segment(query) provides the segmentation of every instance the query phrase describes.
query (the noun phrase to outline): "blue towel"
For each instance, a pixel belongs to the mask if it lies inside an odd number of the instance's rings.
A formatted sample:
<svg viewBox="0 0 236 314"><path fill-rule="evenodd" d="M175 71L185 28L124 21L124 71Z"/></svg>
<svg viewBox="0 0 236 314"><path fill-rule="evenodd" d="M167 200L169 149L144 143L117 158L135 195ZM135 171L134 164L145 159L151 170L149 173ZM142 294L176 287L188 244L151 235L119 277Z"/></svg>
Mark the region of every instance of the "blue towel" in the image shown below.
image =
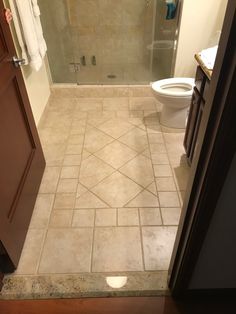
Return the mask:
<svg viewBox="0 0 236 314"><path fill-rule="evenodd" d="M167 20L174 19L176 10L176 5L173 3L167 3L167 14L166 18Z"/></svg>

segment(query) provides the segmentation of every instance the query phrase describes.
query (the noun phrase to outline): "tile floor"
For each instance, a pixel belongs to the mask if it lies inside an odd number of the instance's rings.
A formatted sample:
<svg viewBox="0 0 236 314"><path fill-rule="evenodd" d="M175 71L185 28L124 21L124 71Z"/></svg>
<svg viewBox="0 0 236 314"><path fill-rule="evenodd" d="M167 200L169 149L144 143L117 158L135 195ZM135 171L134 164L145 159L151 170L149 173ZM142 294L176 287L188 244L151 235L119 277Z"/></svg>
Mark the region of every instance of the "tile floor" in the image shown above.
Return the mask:
<svg viewBox="0 0 236 314"><path fill-rule="evenodd" d="M19 265L13 276L53 274L160 271L167 270L169 263L181 210L182 196L186 187L189 169L184 157L183 141L184 133L171 131L159 125L159 115L160 107L153 97L129 97L85 98L61 97L60 93L54 93L40 122L39 132L47 164Z"/></svg>

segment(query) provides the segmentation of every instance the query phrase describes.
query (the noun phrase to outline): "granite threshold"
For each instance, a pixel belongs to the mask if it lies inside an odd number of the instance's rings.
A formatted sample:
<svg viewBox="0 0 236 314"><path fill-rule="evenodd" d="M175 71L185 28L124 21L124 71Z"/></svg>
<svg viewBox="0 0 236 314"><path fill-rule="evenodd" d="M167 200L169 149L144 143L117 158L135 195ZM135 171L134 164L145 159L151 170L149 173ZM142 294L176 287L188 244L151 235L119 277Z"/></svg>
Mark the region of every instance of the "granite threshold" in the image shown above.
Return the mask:
<svg viewBox="0 0 236 314"><path fill-rule="evenodd" d="M158 296L169 295L167 284L167 271L152 271L148 272L130 272L108 273L59 274L41 275L5 275L3 282L3 287L0 293L0 299L8 300L31 299L58 299L92 297L108 297L141 296ZM116 288L111 286L118 286L123 285L121 288Z"/></svg>

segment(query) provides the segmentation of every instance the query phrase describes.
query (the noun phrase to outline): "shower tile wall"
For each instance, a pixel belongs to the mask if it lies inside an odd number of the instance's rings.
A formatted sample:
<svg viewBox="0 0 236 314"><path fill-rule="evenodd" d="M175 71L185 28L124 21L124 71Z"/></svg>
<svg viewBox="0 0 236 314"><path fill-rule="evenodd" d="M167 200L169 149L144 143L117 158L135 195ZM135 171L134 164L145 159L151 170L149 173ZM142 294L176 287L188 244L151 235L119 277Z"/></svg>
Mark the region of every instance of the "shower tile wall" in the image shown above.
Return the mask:
<svg viewBox="0 0 236 314"><path fill-rule="evenodd" d="M86 57L86 66L81 66L76 79L80 83L124 83L141 82L145 83L150 81L150 58L151 52L145 47L152 42L152 35L153 1L143 0L122 0L118 1L110 0L68 0L64 1L52 0L53 1L39 0L42 14L41 17L45 36L48 43L49 56L49 60L52 72L53 81L57 83L64 82L75 82L75 77L74 73L70 73L68 64L72 62L80 63L82 55ZM92 65L91 60L92 56L96 56L96 66ZM115 79L109 79L107 75L116 75Z"/></svg>
<svg viewBox="0 0 236 314"><path fill-rule="evenodd" d="M145 84L171 75L171 71L177 24L176 20L166 20L167 7L165 1L160 0L52 0L38 0L41 11L41 17L44 33L48 47L48 56L53 82L58 83L99 84ZM86 59L86 66L81 64L81 59L84 55ZM74 64L80 65L78 71L74 72ZM92 56L96 56L96 66L92 61ZM151 45L154 40L158 45Z"/></svg>
<svg viewBox="0 0 236 314"><path fill-rule="evenodd" d="M153 46L152 69L152 81L156 80L170 77L173 73L173 63L175 56L174 57L176 47L175 46L175 41L177 40L178 34L177 30L178 28L178 11L176 14L176 18L168 20L166 18L167 10L165 1L161 0L156 0L156 8L155 13L156 11L155 25L154 42L158 44ZM182 3L179 1L179 5Z"/></svg>

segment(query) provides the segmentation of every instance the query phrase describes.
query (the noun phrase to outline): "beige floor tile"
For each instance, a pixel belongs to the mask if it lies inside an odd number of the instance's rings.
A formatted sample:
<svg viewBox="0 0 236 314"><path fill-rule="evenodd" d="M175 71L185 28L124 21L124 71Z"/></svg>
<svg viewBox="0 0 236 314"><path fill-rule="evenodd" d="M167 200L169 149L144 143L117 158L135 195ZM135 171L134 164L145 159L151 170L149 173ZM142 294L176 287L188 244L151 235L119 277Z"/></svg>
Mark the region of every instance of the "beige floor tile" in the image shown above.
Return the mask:
<svg viewBox="0 0 236 314"><path fill-rule="evenodd" d="M146 148L141 154L146 157L150 159L151 161L151 154L149 148Z"/></svg>
<svg viewBox="0 0 236 314"><path fill-rule="evenodd" d="M134 98L130 98L130 110L156 110L156 102L155 98L151 97L132 97Z"/></svg>
<svg viewBox="0 0 236 314"><path fill-rule="evenodd" d="M161 211L163 220L163 224L166 225L178 225L179 223L180 216L181 212L181 208L177 207L179 208L161 208Z"/></svg>
<svg viewBox="0 0 236 314"><path fill-rule="evenodd" d="M39 193L55 193L56 191L59 178L61 169L60 167L46 167L44 173L40 187Z"/></svg>
<svg viewBox="0 0 236 314"><path fill-rule="evenodd" d="M14 273L15 274L25 274L23 275L32 274L36 274L39 262L41 250L42 248L44 239L45 231L44 229L29 229L27 235L24 246L19 263L17 269Z"/></svg>
<svg viewBox="0 0 236 314"><path fill-rule="evenodd" d="M65 167L62 167L61 173L60 177L63 179L74 178L78 178L79 174L80 167L76 166L69 166Z"/></svg>
<svg viewBox="0 0 236 314"><path fill-rule="evenodd" d="M153 144L160 143L164 143L163 135L161 133L157 133L155 134L149 133L148 136L149 143Z"/></svg>
<svg viewBox="0 0 236 314"><path fill-rule="evenodd" d="M116 139L120 137L124 134L126 133L133 128L134 128L134 125L130 124L123 120L125 119L120 119L116 118L118 119L112 119L104 123L98 127L99 129L100 130L111 136Z"/></svg>
<svg viewBox="0 0 236 314"><path fill-rule="evenodd" d="M157 190L160 191L176 191L176 188L175 183L173 177L158 177L157 179L156 177L156 182Z"/></svg>
<svg viewBox="0 0 236 314"><path fill-rule="evenodd" d="M179 207L180 205L179 201L178 194L177 192L158 192L159 202L160 200L160 206L163 207Z"/></svg>
<svg viewBox="0 0 236 314"><path fill-rule="evenodd" d="M78 181L78 179L60 179L58 185L57 189L57 193L75 193L77 189Z"/></svg>
<svg viewBox="0 0 236 314"><path fill-rule="evenodd" d="M152 153L151 156L152 162L154 165L157 164L169 164L169 162L168 155L165 153Z"/></svg>
<svg viewBox="0 0 236 314"><path fill-rule="evenodd" d="M79 125L75 125L71 126L70 130L70 134L71 136L74 135L79 135L83 136L84 135L86 130L86 126L84 125L83 125L77 124Z"/></svg>
<svg viewBox="0 0 236 314"><path fill-rule="evenodd" d="M63 166L79 166L81 162L81 155L65 155L64 158L63 162Z"/></svg>
<svg viewBox="0 0 236 314"><path fill-rule="evenodd" d="M155 182L152 183L146 188L147 190L155 195L157 195L157 190Z"/></svg>
<svg viewBox="0 0 236 314"><path fill-rule="evenodd" d="M109 117L95 117L93 118L89 118L88 120L88 124L92 126L96 127L102 124L110 119Z"/></svg>
<svg viewBox="0 0 236 314"><path fill-rule="evenodd" d="M36 229L43 228L47 228L50 216L53 206L55 194L38 194L36 202L32 216L30 224L30 228L38 228Z"/></svg>
<svg viewBox="0 0 236 314"><path fill-rule="evenodd" d="M137 195L142 189L142 188L132 181L120 173L119 172L115 172L92 189L92 191L108 204L112 207L123 207L126 203Z"/></svg>
<svg viewBox="0 0 236 314"><path fill-rule="evenodd" d="M66 143L67 140L69 135L69 129L65 128L62 130L61 128L57 129L53 128L43 128L39 130L39 134L41 142L44 146L49 145L61 143L63 144Z"/></svg>
<svg viewBox="0 0 236 314"><path fill-rule="evenodd" d="M87 151L84 149L83 148L82 159L83 160L84 160L88 158L90 155L91 157L91 153Z"/></svg>
<svg viewBox="0 0 236 314"><path fill-rule="evenodd" d="M82 153L82 148L84 147L80 144L68 144L66 149L65 154L69 155L73 155L73 154L77 155Z"/></svg>
<svg viewBox="0 0 236 314"><path fill-rule="evenodd" d="M60 228L56 229L52 228L53 229L49 229L45 242L43 250L39 269L39 273L68 273L89 272L90 270L91 257L92 245L92 237L93 233L92 228L75 228L71 229L67 228Z"/></svg>
<svg viewBox="0 0 236 314"><path fill-rule="evenodd" d="M55 228L66 227L70 227L72 222L73 210L53 210L52 214L51 214L49 227Z"/></svg>
<svg viewBox="0 0 236 314"><path fill-rule="evenodd" d="M77 98L75 110L78 111L101 111L102 109L102 99L100 98L79 98L78 100Z"/></svg>
<svg viewBox="0 0 236 314"><path fill-rule="evenodd" d="M119 168L125 163L136 156L138 152L136 152L125 145L117 141L115 141L110 144L109 144L101 150L94 154L98 157L113 167L117 169Z"/></svg>
<svg viewBox="0 0 236 314"><path fill-rule="evenodd" d="M119 138L119 141L125 144L131 148L138 152L141 152L145 150L148 146L148 142L146 132L136 127L137 128L135 128L123 136Z"/></svg>
<svg viewBox="0 0 236 314"><path fill-rule="evenodd" d="M141 110L130 110L130 117L133 118L142 118L143 116L143 111Z"/></svg>
<svg viewBox="0 0 236 314"><path fill-rule="evenodd" d="M118 210L118 225L123 226L135 226L139 225L139 220L138 209L136 208L121 208L119 209Z"/></svg>
<svg viewBox="0 0 236 314"><path fill-rule="evenodd" d="M116 113L116 117L119 118L129 118L130 116L130 111L126 110L117 110Z"/></svg>
<svg viewBox="0 0 236 314"><path fill-rule="evenodd" d="M133 180L144 187L146 187L152 183L154 179L152 164L150 160L151 159L146 158L145 156L139 155L120 168L119 171Z"/></svg>
<svg viewBox="0 0 236 314"><path fill-rule="evenodd" d="M53 144L51 145L43 146L43 150L46 161L47 166L61 166L62 163L64 158L64 154L66 149L66 145L64 144Z"/></svg>
<svg viewBox="0 0 236 314"><path fill-rule="evenodd" d="M144 190L139 194L132 200L128 203L127 202L126 207L159 207L159 205L158 198L154 195L148 191L146 190Z"/></svg>
<svg viewBox="0 0 236 314"><path fill-rule="evenodd" d="M151 154L156 153L166 153L166 149L165 144L161 143L156 143L154 144L150 144L150 148Z"/></svg>
<svg viewBox="0 0 236 314"><path fill-rule="evenodd" d="M93 128L87 132L86 133L85 137L84 148L89 152L94 153L113 141L114 139L108 135L105 134L97 129Z"/></svg>
<svg viewBox="0 0 236 314"><path fill-rule="evenodd" d="M85 187L90 188L96 185L102 180L115 171L114 168L113 168L106 163L104 162L100 159L94 156L91 156L82 162L80 172L79 180Z"/></svg>
<svg viewBox="0 0 236 314"><path fill-rule="evenodd" d="M83 193L80 197L76 198L76 201L75 208L103 208L109 206L105 203L95 195L89 191L88 191L84 193Z"/></svg>
<svg viewBox="0 0 236 314"><path fill-rule="evenodd" d="M117 98L113 97L114 98L104 98L103 101L103 110L110 110L115 111L120 110L118 111L125 110L129 110L129 99L125 97L121 97Z"/></svg>
<svg viewBox="0 0 236 314"><path fill-rule="evenodd" d="M78 134L71 134L68 139L68 144L77 145L82 145L84 140L84 135Z"/></svg>
<svg viewBox="0 0 236 314"><path fill-rule="evenodd" d="M76 198L77 196L77 198L81 196L86 192L89 190L81 184L79 183L77 187Z"/></svg>
<svg viewBox="0 0 236 314"><path fill-rule="evenodd" d="M73 209L75 205L75 202L76 194L72 193L63 193L61 194L56 194L54 205L54 208L59 209L64 209L68 208L69 209Z"/></svg>
<svg viewBox="0 0 236 314"><path fill-rule="evenodd" d="M72 224L73 227L93 227L94 225L95 210L93 209L82 209L80 210L75 210L74 213Z"/></svg>
<svg viewBox="0 0 236 314"><path fill-rule="evenodd" d="M143 246L144 252L145 270L168 270L172 251L175 239L177 228L175 227L142 227Z"/></svg>
<svg viewBox="0 0 236 314"><path fill-rule="evenodd" d="M162 225L162 221L160 212L159 208L140 208L140 216L141 224L144 225Z"/></svg>
<svg viewBox="0 0 236 314"><path fill-rule="evenodd" d="M172 174L171 167L168 165L154 165L154 169L155 177L168 177L170 176L171 178Z"/></svg>
<svg viewBox="0 0 236 314"><path fill-rule="evenodd" d="M116 209L108 208L106 209L97 209L96 212L95 226L116 226L117 224L117 211Z"/></svg>
<svg viewBox="0 0 236 314"><path fill-rule="evenodd" d="M143 271L142 257L140 236L140 232L139 227L107 227L105 228L99 228L95 229L94 245L92 267L92 272L127 271Z"/></svg>

